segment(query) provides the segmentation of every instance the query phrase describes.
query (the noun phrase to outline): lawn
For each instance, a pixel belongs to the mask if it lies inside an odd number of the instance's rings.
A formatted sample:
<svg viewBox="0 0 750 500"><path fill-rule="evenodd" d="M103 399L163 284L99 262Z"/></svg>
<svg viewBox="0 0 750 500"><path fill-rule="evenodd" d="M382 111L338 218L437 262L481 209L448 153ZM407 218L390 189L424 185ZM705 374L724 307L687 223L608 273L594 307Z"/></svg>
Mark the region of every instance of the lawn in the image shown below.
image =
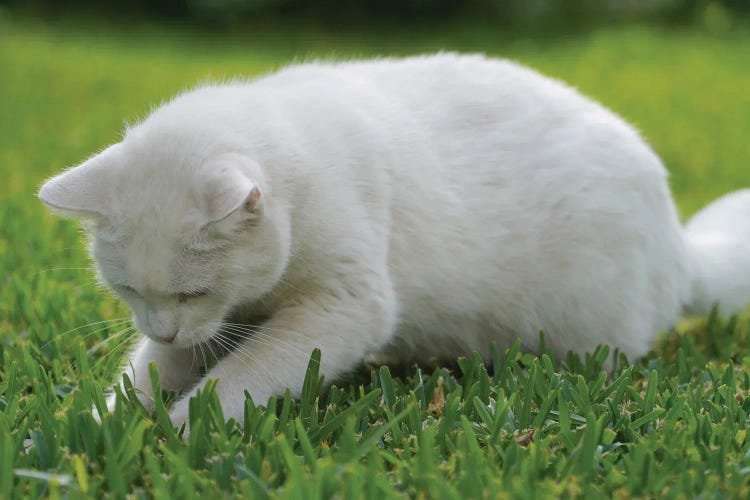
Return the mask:
<svg viewBox="0 0 750 500"><path fill-rule="evenodd" d="M129 316L126 308L97 286L76 224L49 216L34 195L41 180L116 140L124 126L180 90L210 79L255 75L300 58L414 53L444 49L484 52L511 57L571 83L625 116L643 132L670 170L675 199L685 216L724 192L750 185L750 28L719 34L699 29L669 30L645 27L613 27L573 36L515 36L485 27L459 24L414 30L371 30L333 35L307 26L266 26L242 35L195 34L181 27L92 27L93 23L44 23L10 18L0 10L0 446L0 498L28 496L194 496L371 497L414 496L457 498L484 496L750 496L750 440L746 434L750 409L750 331L747 319L693 318L664 336L646 359L627 361L618 355L612 372L601 371L607 347L581 359L553 360L547 355L500 349L487 367L475 359L460 359L455 367L397 367L362 373L329 389L322 387L314 370L310 370L301 400L247 401L243 434L234 422L226 423L211 390L194 402L193 431L185 443L165 420L170 394L149 416L136 401L124 397L115 412L97 425L89 411L115 376L126 346L112 320Z"/></svg>

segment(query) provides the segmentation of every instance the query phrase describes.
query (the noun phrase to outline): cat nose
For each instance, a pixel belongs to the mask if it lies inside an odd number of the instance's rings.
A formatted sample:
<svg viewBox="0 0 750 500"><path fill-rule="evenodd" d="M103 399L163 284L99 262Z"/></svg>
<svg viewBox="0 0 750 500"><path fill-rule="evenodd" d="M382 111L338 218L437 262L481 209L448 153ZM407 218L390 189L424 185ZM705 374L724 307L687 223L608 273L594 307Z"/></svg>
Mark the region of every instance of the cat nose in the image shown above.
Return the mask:
<svg viewBox="0 0 750 500"><path fill-rule="evenodd" d="M175 329L170 331L165 334L159 335L158 340L164 343L172 343L176 337L179 330Z"/></svg>

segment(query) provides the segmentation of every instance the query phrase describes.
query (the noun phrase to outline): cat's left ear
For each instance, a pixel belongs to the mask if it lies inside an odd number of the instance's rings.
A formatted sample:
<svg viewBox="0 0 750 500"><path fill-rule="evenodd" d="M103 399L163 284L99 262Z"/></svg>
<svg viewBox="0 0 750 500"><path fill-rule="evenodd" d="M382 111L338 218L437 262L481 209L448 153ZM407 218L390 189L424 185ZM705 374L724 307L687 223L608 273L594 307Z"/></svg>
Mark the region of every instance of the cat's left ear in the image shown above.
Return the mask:
<svg viewBox="0 0 750 500"><path fill-rule="evenodd" d="M62 215L75 218L97 218L104 215L109 191L111 168L113 162L118 154L119 144L115 144L76 167L71 168L47 180L41 187L37 196L48 206Z"/></svg>
<svg viewBox="0 0 750 500"><path fill-rule="evenodd" d="M205 185L204 197L207 215L208 223L218 222L226 219L235 214L248 217L257 217L261 212L263 194L258 183L248 177L246 173L234 168L228 167L220 169L214 173Z"/></svg>

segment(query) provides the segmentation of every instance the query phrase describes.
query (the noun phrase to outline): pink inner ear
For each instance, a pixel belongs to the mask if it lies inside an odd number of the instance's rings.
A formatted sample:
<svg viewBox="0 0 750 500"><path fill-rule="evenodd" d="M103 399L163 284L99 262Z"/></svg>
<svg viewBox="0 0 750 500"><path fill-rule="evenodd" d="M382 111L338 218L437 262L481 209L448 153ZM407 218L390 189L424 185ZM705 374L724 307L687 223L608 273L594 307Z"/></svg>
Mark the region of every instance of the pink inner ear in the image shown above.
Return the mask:
<svg viewBox="0 0 750 500"><path fill-rule="evenodd" d="M257 204L261 197L261 193L260 188L256 185L254 185L251 190L247 197L245 204L245 208L249 211L254 210Z"/></svg>
<svg viewBox="0 0 750 500"><path fill-rule="evenodd" d="M210 182L205 195L207 214L210 221L220 221L238 210L243 209L249 212L255 209L261 197L261 191L253 182L236 172L232 172Z"/></svg>

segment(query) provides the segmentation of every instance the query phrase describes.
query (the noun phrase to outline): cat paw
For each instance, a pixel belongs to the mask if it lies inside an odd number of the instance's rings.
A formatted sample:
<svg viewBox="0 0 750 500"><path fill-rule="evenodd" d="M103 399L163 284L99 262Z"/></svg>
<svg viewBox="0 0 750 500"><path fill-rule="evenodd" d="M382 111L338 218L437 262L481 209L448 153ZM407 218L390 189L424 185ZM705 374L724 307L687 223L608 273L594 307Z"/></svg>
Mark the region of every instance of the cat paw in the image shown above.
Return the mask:
<svg viewBox="0 0 750 500"><path fill-rule="evenodd" d="M397 364L398 360L393 356L385 352L375 352L377 353L372 353L366 356L363 361L366 367L370 370L378 369L379 367L391 364Z"/></svg>
<svg viewBox="0 0 750 500"><path fill-rule="evenodd" d="M106 402L106 413L110 413L114 410L116 402L116 398L114 394L108 396ZM103 416L100 412L96 405L92 405L92 416L97 423L101 424Z"/></svg>
<svg viewBox="0 0 750 500"><path fill-rule="evenodd" d="M96 406L92 406L92 416L94 420L95 420L97 424L101 425L102 421L102 416Z"/></svg>
<svg viewBox="0 0 750 500"><path fill-rule="evenodd" d="M184 431L182 435L183 439L187 440L190 434L189 415L189 399L184 398L176 402L170 413L170 419L173 426L174 427L179 430L184 424Z"/></svg>

